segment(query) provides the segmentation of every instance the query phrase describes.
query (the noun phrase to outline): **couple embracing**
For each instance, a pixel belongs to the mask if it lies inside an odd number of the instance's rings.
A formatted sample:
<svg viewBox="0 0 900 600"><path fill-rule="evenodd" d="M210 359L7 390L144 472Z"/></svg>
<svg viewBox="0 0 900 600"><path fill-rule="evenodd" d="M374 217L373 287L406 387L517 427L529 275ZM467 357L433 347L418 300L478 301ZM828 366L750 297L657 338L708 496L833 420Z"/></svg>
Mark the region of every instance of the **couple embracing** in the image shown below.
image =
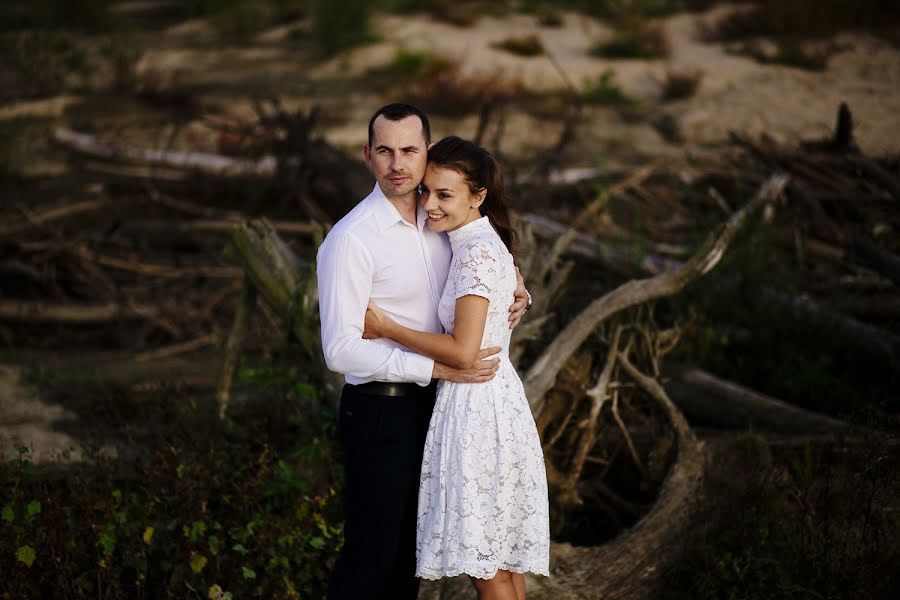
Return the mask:
<svg viewBox="0 0 900 600"><path fill-rule="evenodd" d="M333 227L318 251L318 276L323 347L328 368L345 375L338 423L346 477L344 547L332 574L328 599L414 600L418 591L418 577L431 579L468 574L481 600L525 600L524 572L549 574L549 533L547 483L539 436L521 382L508 357L510 333L531 303L514 263L516 235L511 228L499 164L482 147L452 136L431 145L428 119L420 110L406 104L390 104L378 110L370 121L365 158L377 181L373 191Z"/></svg>

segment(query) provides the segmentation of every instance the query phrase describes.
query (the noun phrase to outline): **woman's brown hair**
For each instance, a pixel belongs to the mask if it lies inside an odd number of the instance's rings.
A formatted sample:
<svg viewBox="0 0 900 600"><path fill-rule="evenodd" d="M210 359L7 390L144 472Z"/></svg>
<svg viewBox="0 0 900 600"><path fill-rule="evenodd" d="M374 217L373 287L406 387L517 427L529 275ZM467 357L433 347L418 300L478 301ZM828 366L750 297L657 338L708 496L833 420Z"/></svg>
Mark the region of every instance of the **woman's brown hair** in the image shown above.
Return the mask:
<svg viewBox="0 0 900 600"><path fill-rule="evenodd" d="M487 217L512 255L516 256L517 235L511 224L501 169L495 158L483 148L471 142L455 136L448 136L434 144L428 151L428 164L454 170L463 175L467 181L471 193L476 194L483 189L487 191L485 199L479 207L480 214Z"/></svg>

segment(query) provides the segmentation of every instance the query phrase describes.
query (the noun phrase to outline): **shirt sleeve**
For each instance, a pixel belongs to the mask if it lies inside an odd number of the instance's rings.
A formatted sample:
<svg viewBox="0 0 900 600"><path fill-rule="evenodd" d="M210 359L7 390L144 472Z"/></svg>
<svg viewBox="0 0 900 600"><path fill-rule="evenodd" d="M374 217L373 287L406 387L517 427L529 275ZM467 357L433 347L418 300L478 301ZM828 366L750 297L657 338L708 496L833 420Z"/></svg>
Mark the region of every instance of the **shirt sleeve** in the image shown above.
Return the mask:
<svg viewBox="0 0 900 600"><path fill-rule="evenodd" d="M334 236L329 236L320 247L317 258L317 273L322 341L325 361L330 370L347 375L387 382L414 382L424 386L431 382L434 360L413 352L393 348L362 338L366 308L371 294L374 265L370 250L351 233L341 232Z"/></svg>
<svg viewBox="0 0 900 600"><path fill-rule="evenodd" d="M492 252L489 244L474 242L465 245L459 258L458 269L456 276L456 299L468 295L476 295L490 300L494 285L492 282L497 278L498 259Z"/></svg>

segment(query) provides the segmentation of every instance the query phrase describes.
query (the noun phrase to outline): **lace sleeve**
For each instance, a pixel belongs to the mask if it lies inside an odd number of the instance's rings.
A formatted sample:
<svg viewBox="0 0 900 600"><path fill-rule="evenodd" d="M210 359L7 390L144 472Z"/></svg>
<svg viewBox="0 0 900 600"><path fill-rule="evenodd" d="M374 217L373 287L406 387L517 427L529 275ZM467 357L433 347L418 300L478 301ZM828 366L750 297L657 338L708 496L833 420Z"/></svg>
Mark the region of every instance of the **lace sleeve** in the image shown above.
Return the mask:
<svg viewBox="0 0 900 600"><path fill-rule="evenodd" d="M489 299L494 287L493 281L496 276L496 271L498 264L497 258L489 244L474 242L465 245L458 264L455 299L468 295L476 295Z"/></svg>

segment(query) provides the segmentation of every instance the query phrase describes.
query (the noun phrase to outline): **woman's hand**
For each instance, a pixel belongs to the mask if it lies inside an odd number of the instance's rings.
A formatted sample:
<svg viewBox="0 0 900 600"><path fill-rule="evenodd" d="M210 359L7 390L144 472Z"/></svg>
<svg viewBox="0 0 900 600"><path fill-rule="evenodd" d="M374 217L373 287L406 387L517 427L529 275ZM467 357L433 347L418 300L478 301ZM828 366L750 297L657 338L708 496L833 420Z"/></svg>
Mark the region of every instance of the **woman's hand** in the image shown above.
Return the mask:
<svg viewBox="0 0 900 600"><path fill-rule="evenodd" d="M394 321L379 307L373 301L369 301L365 317L365 326L363 334L363 339L374 339L382 337L387 337L386 332L390 326Z"/></svg>

